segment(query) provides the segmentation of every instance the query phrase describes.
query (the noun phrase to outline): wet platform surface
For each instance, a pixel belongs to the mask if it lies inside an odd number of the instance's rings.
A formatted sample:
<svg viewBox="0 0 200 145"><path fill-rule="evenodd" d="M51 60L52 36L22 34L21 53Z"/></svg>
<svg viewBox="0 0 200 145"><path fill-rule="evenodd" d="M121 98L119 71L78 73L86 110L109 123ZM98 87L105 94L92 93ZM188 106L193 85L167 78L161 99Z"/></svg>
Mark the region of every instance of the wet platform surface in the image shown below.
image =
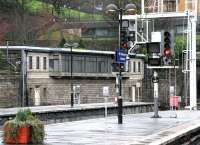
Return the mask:
<svg viewBox="0 0 200 145"><path fill-rule="evenodd" d="M162 144L177 137L178 136L196 128L200 127L200 111L186 111L160 111L159 114L162 118L151 118L153 115L153 113L145 113L128 115L124 115L123 120L123 124L119 125L117 122L117 116L111 117L85 120L61 123L51 124L45 126L46 134L45 141L44 145L145 145L149 144L153 145Z"/></svg>
<svg viewBox="0 0 200 145"><path fill-rule="evenodd" d="M174 112L170 111L165 111L158 114L163 118L151 118L153 115L153 113L146 113L129 115L125 115L123 119L123 124L119 125L117 122L117 117L110 117L97 119L93 119L81 121L68 122L64 123L52 124L46 126L46 130L47 134L45 141L46 144L58 145L62 144L69 145L140 145L153 144L151 145L161 144L166 141L172 139L178 135L182 134L187 131L200 126L200 111L178 111ZM177 116L177 118L173 117Z"/></svg>

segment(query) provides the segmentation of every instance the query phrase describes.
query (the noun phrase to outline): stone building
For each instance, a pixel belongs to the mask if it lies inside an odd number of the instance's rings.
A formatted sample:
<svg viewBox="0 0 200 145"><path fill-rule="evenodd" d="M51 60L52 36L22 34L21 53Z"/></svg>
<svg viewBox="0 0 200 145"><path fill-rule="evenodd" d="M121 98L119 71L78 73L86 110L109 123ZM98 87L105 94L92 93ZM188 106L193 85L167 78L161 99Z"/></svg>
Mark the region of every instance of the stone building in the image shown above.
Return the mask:
<svg viewBox="0 0 200 145"><path fill-rule="evenodd" d="M76 103L93 103L104 102L103 91L103 87L109 87L109 94L108 101L114 102L116 95L117 97L116 88L116 72L114 72L111 65L114 61L114 52L108 51L83 50L79 49L72 49L72 54L69 48L52 48L21 46L10 46L9 51L15 50L24 51L24 59L22 58L24 66L24 84L26 92L23 99L25 104L29 106L40 105L49 105L66 104L70 104L71 85L76 93L74 97ZM122 87L122 94L124 101L142 101L146 99L142 97L142 82L144 75L144 61L143 57L138 56L129 59L127 66L129 72L123 72ZM7 47L2 47L3 50ZM73 68L71 69L71 63Z"/></svg>

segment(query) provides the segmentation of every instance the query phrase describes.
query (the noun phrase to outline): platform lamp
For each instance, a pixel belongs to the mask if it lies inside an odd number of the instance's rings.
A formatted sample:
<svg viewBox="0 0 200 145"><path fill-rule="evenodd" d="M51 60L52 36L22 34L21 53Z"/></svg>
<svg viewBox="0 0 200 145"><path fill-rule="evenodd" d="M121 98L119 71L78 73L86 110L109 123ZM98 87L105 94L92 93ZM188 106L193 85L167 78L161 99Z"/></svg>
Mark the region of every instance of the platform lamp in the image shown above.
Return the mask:
<svg viewBox="0 0 200 145"><path fill-rule="evenodd" d="M106 6L105 11L106 13L111 14L117 13L119 16L119 49L122 49L122 47L121 34L120 33L122 29L122 16L124 12L127 12L129 14L135 14L136 12L136 8L135 4L127 4L125 7L125 8L118 7L118 6L114 4L110 4ZM119 84L118 101L118 124L122 124L123 120L122 111L123 113L122 108L123 108L122 93L122 71L123 70L119 69L119 75L117 75ZM121 69L121 65L120 63L120 67Z"/></svg>
<svg viewBox="0 0 200 145"><path fill-rule="evenodd" d="M71 107L75 106L74 105L74 98L73 83L73 53L72 55L73 51L72 50L74 46L74 48L78 47L79 44L75 42L67 42L63 45L65 46L63 47L70 48L70 63L71 61L70 66L70 94L71 98L70 96Z"/></svg>

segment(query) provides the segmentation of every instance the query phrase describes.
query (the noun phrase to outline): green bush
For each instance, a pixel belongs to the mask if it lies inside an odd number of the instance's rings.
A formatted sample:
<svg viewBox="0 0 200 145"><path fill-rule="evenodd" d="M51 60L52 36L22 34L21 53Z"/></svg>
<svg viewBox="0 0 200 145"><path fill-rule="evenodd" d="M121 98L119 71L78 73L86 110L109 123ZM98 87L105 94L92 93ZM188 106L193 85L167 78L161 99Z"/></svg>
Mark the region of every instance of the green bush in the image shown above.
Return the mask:
<svg viewBox="0 0 200 145"><path fill-rule="evenodd" d="M24 126L30 126L31 128L31 139L30 143L34 143L34 144L38 143L42 143L44 139L45 133L44 129L44 125L42 121L40 121L37 117L33 115L30 109L26 109L24 110L19 110L16 115L16 117L12 120L6 121L4 125L4 132L3 137L10 136L14 138L15 139L17 138L18 132L19 127Z"/></svg>

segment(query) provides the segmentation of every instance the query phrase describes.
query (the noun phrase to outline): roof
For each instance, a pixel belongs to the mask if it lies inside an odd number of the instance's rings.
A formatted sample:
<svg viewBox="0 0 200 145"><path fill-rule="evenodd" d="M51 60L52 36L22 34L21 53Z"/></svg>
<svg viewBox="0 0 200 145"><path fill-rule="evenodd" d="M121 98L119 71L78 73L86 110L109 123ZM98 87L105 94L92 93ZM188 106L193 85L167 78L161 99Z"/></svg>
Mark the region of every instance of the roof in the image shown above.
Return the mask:
<svg viewBox="0 0 200 145"><path fill-rule="evenodd" d="M0 51L1 49L6 50L6 49L11 50L22 50L34 52L71 52L71 49L69 48L57 48L41 47L25 46L0 46ZM82 49L72 48L72 52L79 53L97 54L112 55L116 54L114 53L116 52L110 51L106 51L90 50Z"/></svg>
<svg viewBox="0 0 200 145"><path fill-rule="evenodd" d="M71 52L71 48L57 48L41 47L25 46L0 46L0 50L14 50L18 51L23 50L30 52L58 52L64 53L64 52L68 53L66 52ZM90 54L96 54L109 55L113 55L116 53L113 51L107 51L91 50L81 49L73 48L72 51L73 53ZM145 57L145 55L141 54L136 54L134 55L129 55L131 59L132 58L139 58L144 59Z"/></svg>

